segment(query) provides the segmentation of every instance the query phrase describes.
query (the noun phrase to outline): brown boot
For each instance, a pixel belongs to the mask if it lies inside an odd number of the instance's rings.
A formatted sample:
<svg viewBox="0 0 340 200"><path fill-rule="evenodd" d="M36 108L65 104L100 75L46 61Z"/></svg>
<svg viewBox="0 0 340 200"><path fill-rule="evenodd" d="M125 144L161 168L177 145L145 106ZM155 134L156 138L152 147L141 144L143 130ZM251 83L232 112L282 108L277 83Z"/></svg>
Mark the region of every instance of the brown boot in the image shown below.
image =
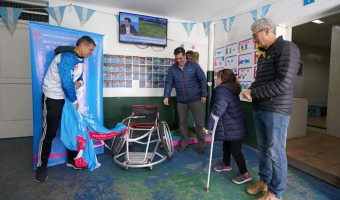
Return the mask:
<svg viewBox="0 0 340 200"><path fill-rule="evenodd" d="M266 191L268 187L264 182L263 180L259 180L261 181L257 181L254 185L250 185L247 189L247 192L250 194L258 194L263 191Z"/></svg>
<svg viewBox="0 0 340 200"><path fill-rule="evenodd" d="M274 195L274 194L269 191L267 191L265 195L258 199L256 200L283 200L278 198Z"/></svg>

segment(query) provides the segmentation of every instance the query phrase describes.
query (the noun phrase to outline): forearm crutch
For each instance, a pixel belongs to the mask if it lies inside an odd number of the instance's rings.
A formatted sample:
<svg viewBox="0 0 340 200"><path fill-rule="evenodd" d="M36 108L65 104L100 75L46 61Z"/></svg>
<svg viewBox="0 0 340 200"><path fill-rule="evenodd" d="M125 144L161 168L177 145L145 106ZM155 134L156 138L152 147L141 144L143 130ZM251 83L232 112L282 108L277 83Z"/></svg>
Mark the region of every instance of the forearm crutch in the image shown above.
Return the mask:
<svg viewBox="0 0 340 200"><path fill-rule="evenodd" d="M209 192L209 188L210 176L211 166L212 156L213 150L214 138L217 125L219 119L220 118L211 113L211 115L215 121L212 132L211 148L210 153L209 163L208 176L207 185L205 191L208 192Z"/></svg>

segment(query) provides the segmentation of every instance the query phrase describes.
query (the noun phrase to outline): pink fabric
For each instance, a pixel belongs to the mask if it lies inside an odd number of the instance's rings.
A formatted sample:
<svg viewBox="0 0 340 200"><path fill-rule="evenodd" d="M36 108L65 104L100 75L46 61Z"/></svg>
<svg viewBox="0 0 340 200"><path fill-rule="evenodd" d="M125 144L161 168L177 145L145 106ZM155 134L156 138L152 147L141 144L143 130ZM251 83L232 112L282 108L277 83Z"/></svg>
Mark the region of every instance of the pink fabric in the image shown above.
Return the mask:
<svg viewBox="0 0 340 200"><path fill-rule="evenodd" d="M78 145L77 150L79 153L77 154L81 153L78 151L83 150L84 150L86 146L86 139L83 137L78 135L76 136L77 138L77 143ZM81 168L87 168L88 164L83 157L80 157L75 159L75 163L76 167Z"/></svg>
<svg viewBox="0 0 340 200"><path fill-rule="evenodd" d="M129 130L128 129L124 129L118 132L109 132L104 134L100 134L100 133L88 130L89 135L92 140L107 140L112 138L120 134L125 133Z"/></svg>
<svg viewBox="0 0 340 200"><path fill-rule="evenodd" d="M77 150L77 151L84 150L86 145L86 139L83 137L79 135L76 136L78 144L77 142L78 145Z"/></svg>
<svg viewBox="0 0 340 200"><path fill-rule="evenodd" d="M181 137L175 137L177 138L173 138L173 142L172 143L174 147L179 146L181 145L180 138ZM197 138L195 138L189 137L188 140L188 144L194 144L198 143L198 142ZM205 142L211 142L212 140L211 136L207 136L206 134L205 138ZM177 140L175 139L178 138Z"/></svg>
<svg viewBox="0 0 340 200"><path fill-rule="evenodd" d="M75 159L75 163L76 167L81 168L87 168L88 164L83 157L82 157Z"/></svg>

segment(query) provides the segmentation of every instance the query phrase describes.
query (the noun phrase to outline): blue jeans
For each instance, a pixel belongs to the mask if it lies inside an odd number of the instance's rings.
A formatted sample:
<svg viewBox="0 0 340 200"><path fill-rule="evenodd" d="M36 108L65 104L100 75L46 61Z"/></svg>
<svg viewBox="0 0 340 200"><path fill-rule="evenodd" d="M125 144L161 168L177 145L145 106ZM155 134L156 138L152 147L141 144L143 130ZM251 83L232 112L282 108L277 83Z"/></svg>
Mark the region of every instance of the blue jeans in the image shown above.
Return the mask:
<svg viewBox="0 0 340 200"><path fill-rule="evenodd" d="M281 113L259 109L253 109L253 115L254 119L257 138L259 153L259 173L260 179L264 181L268 186L268 190L272 192L277 198L282 198L282 194L286 186L287 170L286 143L287 130L290 118L290 116Z"/></svg>

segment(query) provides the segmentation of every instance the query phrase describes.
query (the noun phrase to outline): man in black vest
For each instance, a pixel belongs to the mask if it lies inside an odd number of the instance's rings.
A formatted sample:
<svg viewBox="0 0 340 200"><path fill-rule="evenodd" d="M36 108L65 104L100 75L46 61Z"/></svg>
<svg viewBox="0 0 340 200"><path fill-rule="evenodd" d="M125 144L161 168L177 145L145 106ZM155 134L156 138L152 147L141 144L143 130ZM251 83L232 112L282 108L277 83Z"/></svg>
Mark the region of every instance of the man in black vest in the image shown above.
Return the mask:
<svg viewBox="0 0 340 200"><path fill-rule="evenodd" d="M272 200L281 199L286 186L287 171L286 142L287 130L290 118L292 107L293 90L300 62L300 52L297 46L292 42L283 40L282 36L276 38L276 25L272 20L264 18L256 21L252 24L251 28L254 43L258 46L259 50L264 52L264 55L259 56L257 64L256 79L249 88L243 91L243 97L252 101L254 107L253 111L259 154L259 172L260 180L246 189L249 194L257 194L267 189L267 193L259 200Z"/></svg>

